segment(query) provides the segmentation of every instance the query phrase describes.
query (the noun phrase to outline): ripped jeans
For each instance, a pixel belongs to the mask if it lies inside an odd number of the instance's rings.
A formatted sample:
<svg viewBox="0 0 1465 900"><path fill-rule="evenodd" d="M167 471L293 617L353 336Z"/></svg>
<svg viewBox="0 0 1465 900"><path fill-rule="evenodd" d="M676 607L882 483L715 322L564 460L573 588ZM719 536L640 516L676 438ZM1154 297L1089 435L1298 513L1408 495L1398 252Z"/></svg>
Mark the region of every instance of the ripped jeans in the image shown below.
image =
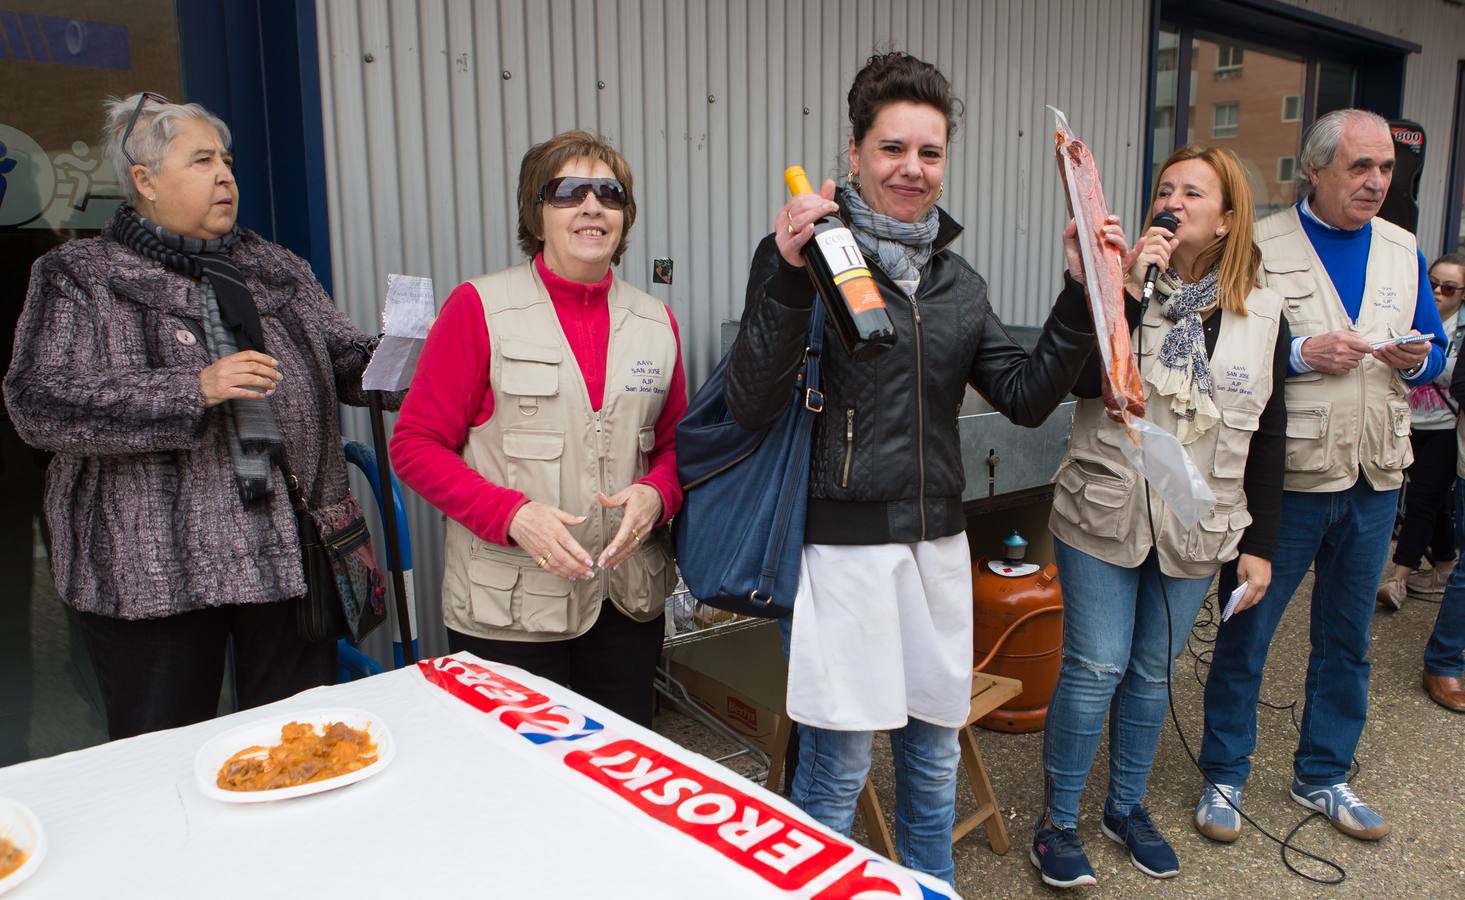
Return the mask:
<svg viewBox="0 0 1465 900"><path fill-rule="evenodd" d="M1183 579L1162 575L1154 551L1136 569L1113 565L1055 540L1055 552L1064 600L1063 662L1046 718L1043 752L1045 803L1045 814L1059 827L1076 828L1079 803L1107 718L1109 722L1109 778L1106 803L1113 812L1123 815L1143 799L1167 708L1167 676L1175 657L1181 653L1213 579ZM1167 643L1165 596L1161 592L1161 578L1169 602L1171 626Z"/></svg>

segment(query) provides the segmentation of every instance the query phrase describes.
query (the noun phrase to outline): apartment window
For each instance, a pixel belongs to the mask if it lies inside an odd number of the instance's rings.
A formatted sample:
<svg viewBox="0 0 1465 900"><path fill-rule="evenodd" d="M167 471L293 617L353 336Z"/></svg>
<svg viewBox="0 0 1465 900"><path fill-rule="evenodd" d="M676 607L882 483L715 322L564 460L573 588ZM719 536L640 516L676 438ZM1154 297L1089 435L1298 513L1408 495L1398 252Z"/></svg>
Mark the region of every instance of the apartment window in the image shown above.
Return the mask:
<svg viewBox="0 0 1465 900"><path fill-rule="evenodd" d="M1300 95L1285 95L1282 99L1282 112L1281 121L1286 122L1297 122L1301 120L1302 103Z"/></svg>
<svg viewBox="0 0 1465 900"><path fill-rule="evenodd" d="M1238 73L1242 66L1243 58L1243 51L1240 46L1223 44L1218 46L1218 59L1216 69L1218 75L1226 73Z"/></svg>
<svg viewBox="0 0 1465 900"><path fill-rule="evenodd" d="M1277 181L1282 184L1287 184L1293 182L1296 177L1296 157L1279 157L1277 172Z"/></svg>
<svg viewBox="0 0 1465 900"><path fill-rule="evenodd" d="M1239 122L1239 102L1229 102L1214 104L1212 138L1225 138L1234 137L1238 134Z"/></svg>

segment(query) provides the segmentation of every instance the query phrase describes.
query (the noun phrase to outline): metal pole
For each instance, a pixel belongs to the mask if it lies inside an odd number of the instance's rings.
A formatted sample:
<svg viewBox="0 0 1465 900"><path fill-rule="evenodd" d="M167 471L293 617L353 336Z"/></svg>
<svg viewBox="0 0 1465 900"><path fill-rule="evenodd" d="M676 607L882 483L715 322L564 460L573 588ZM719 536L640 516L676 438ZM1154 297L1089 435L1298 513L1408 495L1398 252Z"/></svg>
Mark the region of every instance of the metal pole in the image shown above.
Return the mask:
<svg viewBox="0 0 1465 900"><path fill-rule="evenodd" d="M366 391L368 397L372 431L385 533L384 538L395 598L404 663L410 665L417 661L412 645L411 624L401 560L400 539L397 530L395 502L385 435L385 429L380 391Z"/></svg>

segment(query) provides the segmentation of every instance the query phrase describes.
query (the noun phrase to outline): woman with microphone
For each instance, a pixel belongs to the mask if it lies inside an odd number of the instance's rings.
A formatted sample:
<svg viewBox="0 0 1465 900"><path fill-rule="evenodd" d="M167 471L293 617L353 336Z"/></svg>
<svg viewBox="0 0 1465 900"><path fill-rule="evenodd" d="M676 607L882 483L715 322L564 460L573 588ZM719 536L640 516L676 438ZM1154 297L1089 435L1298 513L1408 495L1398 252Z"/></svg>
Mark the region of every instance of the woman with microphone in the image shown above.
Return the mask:
<svg viewBox="0 0 1465 900"><path fill-rule="evenodd" d="M1162 165L1146 232L1126 277L1128 318L1146 395L1146 419L1175 434L1218 501L1195 527L1186 530L1142 481L1121 452L1126 430L1104 411L1097 365L1092 362L1073 392L1080 397L1068 451L1058 471L1050 523L1065 599L1063 662L1046 721L1043 753L1045 806L1036 826L1031 859L1048 885L1062 888L1096 883L1076 830L1079 801L1107 719L1109 723L1109 780L1101 827L1106 836L1126 846L1136 868L1158 879L1178 875L1179 861L1142 804L1167 705L1169 674L1220 565L1239 556L1239 581L1245 582L1234 615L1253 605L1267 589L1281 497L1286 418L1283 392L1289 335L1278 294L1257 285L1260 252L1253 240L1253 204L1243 169L1228 150L1185 147ZM1141 305L1142 285L1152 265L1158 272L1152 301ZM1174 215L1175 229L1152 224L1164 212Z"/></svg>

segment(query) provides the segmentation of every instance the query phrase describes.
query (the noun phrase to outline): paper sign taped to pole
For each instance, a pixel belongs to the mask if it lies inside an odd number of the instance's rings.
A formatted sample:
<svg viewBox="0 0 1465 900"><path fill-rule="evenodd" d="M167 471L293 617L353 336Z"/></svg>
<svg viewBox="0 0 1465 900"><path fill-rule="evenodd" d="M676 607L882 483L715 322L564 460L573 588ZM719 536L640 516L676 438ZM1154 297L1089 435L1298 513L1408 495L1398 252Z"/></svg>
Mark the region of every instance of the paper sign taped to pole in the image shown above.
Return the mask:
<svg viewBox="0 0 1465 900"><path fill-rule="evenodd" d="M363 389L393 392L404 390L409 386L429 330L435 318L435 303L432 280L426 277L389 274L382 320L383 337L363 375Z"/></svg>

